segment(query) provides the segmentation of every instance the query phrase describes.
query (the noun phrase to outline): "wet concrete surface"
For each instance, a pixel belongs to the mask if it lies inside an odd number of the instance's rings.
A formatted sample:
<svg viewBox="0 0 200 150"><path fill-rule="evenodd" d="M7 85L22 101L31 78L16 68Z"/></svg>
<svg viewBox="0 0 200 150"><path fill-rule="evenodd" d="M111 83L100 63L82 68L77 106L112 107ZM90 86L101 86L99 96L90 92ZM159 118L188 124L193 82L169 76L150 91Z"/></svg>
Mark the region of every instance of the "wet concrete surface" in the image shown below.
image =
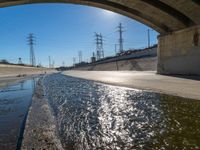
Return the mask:
<svg viewBox="0 0 200 150"><path fill-rule="evenodd" d="M16 148L19 143L19 139L23 131L23 127L22 127L26 117L29 107L31 103L32 95L34 88L34 84L35 84L33 79L29 79L29 80L19 82L0 89L0 149L3 150L11 150L16 149Z"/></svg>

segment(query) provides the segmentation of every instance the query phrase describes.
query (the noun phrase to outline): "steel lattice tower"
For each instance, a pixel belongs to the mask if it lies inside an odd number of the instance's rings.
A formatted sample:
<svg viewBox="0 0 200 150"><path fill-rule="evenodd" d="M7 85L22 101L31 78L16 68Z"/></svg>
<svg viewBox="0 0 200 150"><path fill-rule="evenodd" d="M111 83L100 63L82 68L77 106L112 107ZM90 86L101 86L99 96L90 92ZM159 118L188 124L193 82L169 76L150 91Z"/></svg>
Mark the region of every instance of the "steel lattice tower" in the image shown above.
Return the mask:
<svg viewBox="0 0 200 150"><path fill-rule="evenodd" d="M104 58L104 54L103 43L103 36L100 34L95 33L96 40L95 38L96 44L96 50L97 60L99 60L103 58Z"/></svg>
<svg viewBox="0 0 200 150"><path fill-rule="evenodd" d="M35 66L36 66L35 56L34 51L34 46L33 48L34 42L34 40L35 38L31 32L28 37L28 43L30 47L30 65Z"/></svg>
<svg viewBox="0 0 200 150"><path fill-rule="evenodd" d="M100 49L100 54L101 58L104 58L104 54L103 43L103 38L102 34L99 34L100 45L101 51Z"/></svg>
<svg viewBox="0 0 200 150"><path fill-rule="evenodd" d="M123 31L124 33L122 23L119 23L119 26L116 28L118 28L119 36L119 51L122 52L123 52L123 41L124 43L123 36Z"/></svg>
<svg viewBox="0 0 200 150"><path fill-rule="evenodd" d="M79 59L79 63L83 62L82 61L82 51L79 51L78 53Z"/></svg>

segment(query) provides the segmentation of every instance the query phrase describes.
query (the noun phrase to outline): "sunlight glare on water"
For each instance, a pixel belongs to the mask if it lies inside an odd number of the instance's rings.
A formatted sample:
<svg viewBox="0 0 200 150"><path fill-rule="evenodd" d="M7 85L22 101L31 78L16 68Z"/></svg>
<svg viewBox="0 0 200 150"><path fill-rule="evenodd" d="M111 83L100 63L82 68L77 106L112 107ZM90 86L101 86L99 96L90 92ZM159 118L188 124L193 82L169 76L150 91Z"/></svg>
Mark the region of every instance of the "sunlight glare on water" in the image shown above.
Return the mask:
<svg viewBox="0 0 200 150"><path fill-rule="evenodd" d="M186 149L190 148L198 150L200 141L199 140L200 133L199 129L200 121L200 105L199 101L182 99L182 98L175 97L132 89L102 84L91 81L74 78L58 74L54 75L47 76L44 80L46 95L57 119L59 132L61 139L64 148L69 149L81 150L92 149L147 149L151 148L156 149L178 149L176 148Z"/></svg>

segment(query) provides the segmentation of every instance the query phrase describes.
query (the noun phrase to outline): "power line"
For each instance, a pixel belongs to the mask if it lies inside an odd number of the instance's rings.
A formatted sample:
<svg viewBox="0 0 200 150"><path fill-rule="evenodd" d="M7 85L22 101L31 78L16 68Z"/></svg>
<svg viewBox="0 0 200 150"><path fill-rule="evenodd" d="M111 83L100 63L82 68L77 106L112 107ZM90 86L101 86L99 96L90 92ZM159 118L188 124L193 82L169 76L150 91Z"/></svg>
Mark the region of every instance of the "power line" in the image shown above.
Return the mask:
<svg viewBox="0 0 200 150"><path fill-rule="evenodd" d="M35 66L36 66L35 56L34 52L34 48L33 45L35 44L34 41L35 38L31 32L28 37L28 44L30 47L30 65Z"/></svg>

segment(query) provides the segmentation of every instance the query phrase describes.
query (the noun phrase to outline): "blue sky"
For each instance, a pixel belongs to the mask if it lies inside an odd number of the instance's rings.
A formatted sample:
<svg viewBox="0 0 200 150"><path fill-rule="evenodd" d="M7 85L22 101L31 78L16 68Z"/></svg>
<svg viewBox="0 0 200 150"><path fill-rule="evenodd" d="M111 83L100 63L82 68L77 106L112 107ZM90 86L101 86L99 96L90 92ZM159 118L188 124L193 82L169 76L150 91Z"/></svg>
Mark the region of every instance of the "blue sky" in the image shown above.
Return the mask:
<svg viewBox="0 0 200 150"><path fill-rule="evenodd" d="M36 45L34 46L37 63L41 63L44 67L48 65L48 55L55 61L56 66L62 65L63 61L67 65L71 65L74 56L78 59L78 51L82 51L83 55L83 60L89 61L93 51L96 51L94 36L94 32L102 33L104 37L104 48L106 56L114 55L114 45L117 44L119 36L116 28L120 22L123 24L125 32L123 33L124 43L124 49L147 47L147 31L148 27L134 20L124 16L98 8L79 5L67 4L33 4L29 5L24 5L4 8L0 8L0 59L6 59L12 62L17 62L18 58L21 57L24 63L29 63L29 46L27 45L26 38L30 32L36 36ZM151 30L151 44L157 43L157 38L158 32Z"/></svg>

